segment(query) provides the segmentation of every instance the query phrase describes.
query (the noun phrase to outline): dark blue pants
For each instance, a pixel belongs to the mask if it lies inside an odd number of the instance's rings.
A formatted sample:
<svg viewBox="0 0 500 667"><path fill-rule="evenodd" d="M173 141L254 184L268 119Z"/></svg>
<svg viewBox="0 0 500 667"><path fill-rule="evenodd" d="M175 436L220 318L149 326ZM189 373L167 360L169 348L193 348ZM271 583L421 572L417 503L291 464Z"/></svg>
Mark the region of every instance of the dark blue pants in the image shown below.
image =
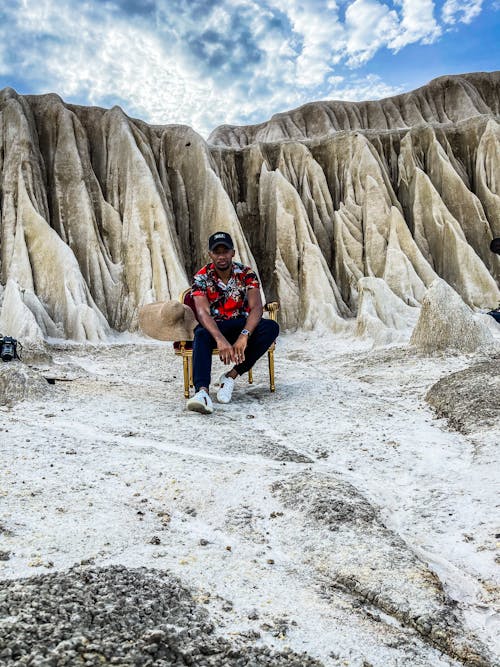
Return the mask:
<svg viewBox="0 0 500 667"><path fill-rule="evenodd" d="M491 311L487 314L491 315L500 325L500 310L493 310L495 311Z"/></svg>
<svg viewBox="0 0 500 667"><path fill-rule="evenodd" d="M196 392L202 387L209 387L211 378L212 351L216 346L214 338L203 326L199 325L194 330L193 355L193 380ZM248 340L248 344L245 353L245 360L234 367L238 374L241 375L251 369L255 363L268 349L277 337L279 332L279 326L275 321L268 319L261 319L258 325ZM229 343L233 344L239 336L242 330L246 325L246 318L242 317L229 320L215 321L218 327Z"/></svg>

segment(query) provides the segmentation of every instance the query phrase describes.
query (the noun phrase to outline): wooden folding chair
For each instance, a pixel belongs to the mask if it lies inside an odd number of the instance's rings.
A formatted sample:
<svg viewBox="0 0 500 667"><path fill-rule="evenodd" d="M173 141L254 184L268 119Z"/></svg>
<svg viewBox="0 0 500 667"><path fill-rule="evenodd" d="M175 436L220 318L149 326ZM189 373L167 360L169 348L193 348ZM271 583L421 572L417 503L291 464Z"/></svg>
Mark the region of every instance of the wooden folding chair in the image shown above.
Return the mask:
<svg viewBox="0 0 500 667"><path fill-rule="evenodd" d="M185 340L183 341L177 341L173 343L175 355L182 357L184 385L184 394L185 398L189 398L190 392L190 387L193 387L193 367L192 363L193 349L193 340ZM275 392L275 382L274 359L275 343L274 341L268 350L268 360L270 391ZM180 302L190 307L196 316L196 310L193 297L191 295L191 287L181 293L179 297ZM279 308L278 302L271 302L264 305L264 310L269 313L270 319L276 321ZM254 383L252 369L248 370L248 380L250 384ZM219 355L219 350L215 347L212 351L212 355Z"/></svg>

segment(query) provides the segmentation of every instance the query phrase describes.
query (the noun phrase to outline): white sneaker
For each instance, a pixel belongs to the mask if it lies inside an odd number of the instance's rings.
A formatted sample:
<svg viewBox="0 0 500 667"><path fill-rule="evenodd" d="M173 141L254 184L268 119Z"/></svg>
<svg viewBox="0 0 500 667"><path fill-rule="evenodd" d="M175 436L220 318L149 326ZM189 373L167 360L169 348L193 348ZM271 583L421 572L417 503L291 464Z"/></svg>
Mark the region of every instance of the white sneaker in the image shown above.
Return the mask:
<svg viewBox="0 0 500 667"><path fill-rule="evenodd" d="M233 389L234 389L235 381L232 377L227 377L224 372L219 379L219 383L220 387L217 393L217 402L226 404L231 401Z"/></svg>
<svg viewBox="0 0 500 667"><path fill-rule="evenodd" d="M186 405L188 410L198 412L202 414L211 414L213 411L213 404L211 399L207 392L203 389L196 393L193 397L188 400Z"/></svg>

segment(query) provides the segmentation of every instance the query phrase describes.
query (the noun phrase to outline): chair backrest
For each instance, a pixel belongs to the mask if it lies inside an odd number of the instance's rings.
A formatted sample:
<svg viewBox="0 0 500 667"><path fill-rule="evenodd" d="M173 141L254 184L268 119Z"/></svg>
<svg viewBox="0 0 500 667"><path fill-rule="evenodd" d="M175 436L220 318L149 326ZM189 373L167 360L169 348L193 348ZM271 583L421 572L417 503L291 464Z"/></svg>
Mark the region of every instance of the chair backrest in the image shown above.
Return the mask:
<svg viewBox="0 0 500 667"><path fill-rule="evenodd" d="M191 308L197 320L197 312L195 302L193 297L191 293L191 288L187 288L181 293L179 297L179 301L184 304Z"/></svg>
<svg viewBox="0 0 500 667"><path fill-rule="evenodd" d="M279 309L279 302L274 301L276 302L269 302L264 305L264 310L268 312L271 320L277 321L277 312Z"/></svg>

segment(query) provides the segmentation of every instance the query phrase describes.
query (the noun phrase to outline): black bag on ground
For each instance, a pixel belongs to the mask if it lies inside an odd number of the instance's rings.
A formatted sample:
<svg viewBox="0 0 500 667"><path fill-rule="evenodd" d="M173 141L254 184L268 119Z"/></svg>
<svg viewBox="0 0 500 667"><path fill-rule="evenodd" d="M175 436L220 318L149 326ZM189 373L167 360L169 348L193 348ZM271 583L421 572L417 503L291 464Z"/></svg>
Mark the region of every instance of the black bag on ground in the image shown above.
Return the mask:
<svg viewBox="0 0 500 667"><path fill-rule="evenodd" d="M10 336L0 336L0 358L5 362L11 361L14 359L20 359L18 352L18 346L22 349L21 344L14 338Z"/></svg>

